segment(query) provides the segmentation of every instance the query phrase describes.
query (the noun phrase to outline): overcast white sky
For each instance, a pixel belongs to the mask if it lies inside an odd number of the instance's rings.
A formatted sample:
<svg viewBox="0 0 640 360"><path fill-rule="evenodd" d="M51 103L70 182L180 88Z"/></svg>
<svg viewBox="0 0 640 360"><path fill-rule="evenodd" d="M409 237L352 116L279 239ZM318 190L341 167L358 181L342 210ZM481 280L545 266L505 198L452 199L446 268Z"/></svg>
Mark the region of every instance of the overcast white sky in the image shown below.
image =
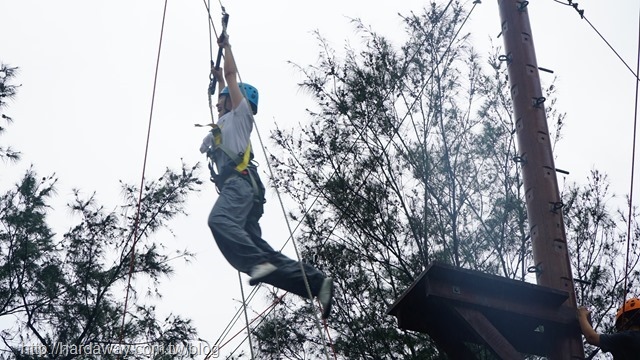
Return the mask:
<svg viewBox="0 0 640 360"><path fill-rule="evenodd" d="M2 189L16 181L31 163L41 175L56 173L60 179L57 210L62 210L73 188L97 192L98 200L112 208L120 203L118 180L137 184L140 180L164 1L131 0L89 1L1 0L0 5L0 62L21 68L17 81L22 84L17 97L5 112L16 120L1 140L23 152L23 161L16 165L4 165L0 178ZM558 76L559 108L568 114L564 140L556 150L556 167L569 171L568 181L584 182L593 167L609 174L616 194L628 193L629 185L635 90L635 78L584 20L572 8L551 0L535 0L528 6L539 66L556 71L554 75L542 73L543 82ZM230 18L229 33L242 79L260 89L260 110L256 120L263 140L274 126L288 127L305 120L309 98L296 87L301 78L287 60L303 65L314 64L319 50L311 31L317 29L339 50L349 38L354 45L359 43L348 19L359 17L377 31L399 41L405 37L399 13L420 12L426 0L380 1L357 0L293 1L223 1ZM182 157L188 164L204 160L197 150L205 130L193 128L193 124L210 122L206 93L209 67L209 37L203 0L170 0L168 5L146 175L150 178L160 175L166 166L178 168ZM185 267L177 263L177 274L164 281L162 311L171 311L192 318L202 337L213 344L238 307L240 296L237 273L221 256L206 225L206 218L217 194L211 184L189 202L189 215L173 223L176 237L164 239L168 244L198 253L195 263ZM587 17L635 71L638 42L638 17L640 4L633 0L585 0L578 2ZM469 32L481 55L487 54L489 37L502 46L497 0L486 0L477 6L464 32ZM277 201L271 197L263 223L264 237L277 249L286 241L285 223ZM63 210L51 215L60 233L67 229L71 220ZM211 3L214 21L219 29L220 7L218 1ZM221 352L225 355L237 345L231 344ZM291 244L284 251L295 258ZM208 181L207 172L202 171L202 181ZM255 312L263 310L258 302Z"/></svg>

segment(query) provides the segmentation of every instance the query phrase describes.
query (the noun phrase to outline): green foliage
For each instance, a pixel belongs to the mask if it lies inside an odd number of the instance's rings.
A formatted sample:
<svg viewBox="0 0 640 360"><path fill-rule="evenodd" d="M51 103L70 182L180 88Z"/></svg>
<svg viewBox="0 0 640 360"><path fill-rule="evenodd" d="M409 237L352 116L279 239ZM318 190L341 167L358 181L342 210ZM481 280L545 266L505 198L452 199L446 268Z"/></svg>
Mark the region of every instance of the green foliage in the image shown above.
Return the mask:
<svg viewBox="0 0 640 360"><path fill-rule="evenodd" d="M334 349L341 359L390 358L417 359L438 359L444 356L437 351L428 336L399 330L394 318L385 315L390 306L433 260L517 278L524 278L530 255L526 226L526 216L517 164L512 160L517 153L512 132L511 106L504 73L495 55L490 58L493 73L487 75L482 68L479 56L458 31L467 15L461 6L455 4L445 8L433 5L422 13L404 17L408 39L398 50L388 40L356 21L355 25L362 37L364 50L347 49L344 59L339 59L322 38L318 36L323 51L317 66L301 69L307 78L302 85L317 102L318 109L310 111L310 122L291 132L277 130L272 137L284 154L272 157L276 171L273 183L293 198L300 208L292 217L303 222L303 232L296 237L306 257L317 259L317 265L337 280L336 304L330 323ZM280 328L301 329L307 309L293 309L287 312L288 326L280 319ZM319 336L303 332L306 336L306 352L322 341Z"/></svg>
<svg viewBox="0 0 640 360"><path fill-rule="evenodd" d="M298 309L288 296L282 301L271 315L269 320L255 330L253 335L257 341L257 351L256 356L261 359L275 359L289 358L296 359L317 358L313 355L312 357L306 344L307 334L315 331L313 318L314 314L310 312L308 308ZM292 324L288 315L289 311L299 311L296 321ZM316 353L319 359L322 357L323 353Z"/></svg>
<svg viewBox="0 0 640 360"><path fill-rule="evenodd" d="M9 66L5 64L0 63L0 136L5 132L8 123L12 122L12 118L4 113L4 109L9 101L13 99L17 92L18 85L13 84L13 80L17 74L18 68ZM0 159L6 159L16 161L20 159L20 153L14 150L9 145L7 147L0 145Z"/></svg>
<svg viewBox="0 0 640 360"><path fill-rule="evenodd" d="M300 69L306 77L302 84L318 105L309 111L310 121L291 131L277 129L271 136L282 153L272 157L276 174L271 183L290 196L299 207L289 215L303 226L296 239L305 258L314 259L315 265L336 279L336 303L329 325L332 347L339 359L397 358L408 359L445 359L427 335L399 330L394 319L384 314L430 262L438 261L520 280L532 280L527 270L532 262L531 245L514 132L513 109L500 48L492 48L483 67L481 58L469 44L464 34L456 36L467 14L458 4L445 8L433 4L422 13L404 17L408 38L398 49L382 36L354 21L362 39L363 51L349 47L341 60L318 33L321 52L317 65ZM605 205L608 195L606 178L595 171L587 186L571 185L564 193L567 235L576 278L591 281L578 284L578 302L596 307L598 325L609 329L612 314L623 299L622 281L629 276L620 264L626 237L615 225L624 219ZM269 358L299 359L320 356L327 346L310 324L314 321L309 309L290 303L255 330L261 353ZM552 144L560 140L565 116L557 107L553 82L544 88L547 119L552 126ZM639 260L633 236L629 268L633 269ZM470 346L470 350L477 351L479 358L495 358L486 348ZM633 234L639 234L634 221ZM629 281L627 291L636 284Z"/></svg>
<svg viewBox="0 0 640 360"><path fill-rule="evenodd" d="M179 171L168 169L156 180L146 182L141 194L136 186L122 184L124 204L111 211L98 204L94 195L85 197L77 189L68 207L77 222L60 237L53 232L48 216L53 210L49 205L55 193L56 177L40 177L31 167L18 183L0 196L0 320L4 326L1 332L0 358L25 359L122 359L120 351L145 350L127 354L126 359L161 359L194 358L195 353L176 353L174 349L188 346L197 336L190 320L174 314L159 319L154 304L138 304L137 285L146 284L146 294L161 298L156 286L173 271L170 261L176 258L190 259L193 255L185 250L170 258L162 244L153 238L159 231L167 228L170 220L183 213L187 195L197 190L201 184L196 175L199 166L188 167L184 164ZM17 87L11 84L16 69L1 65L0 70L0 111L14 95ZM17 160L19 155L9 148L0 148L0 157ZM128 287L129 298L125 300L125 291ZM2 119L12 120L3 113Z"/></svg>
<svg viewBox="0 0 640 360"><path fill-rule="evenodd" d="M53 352L58 344L81 346L89 345L138 344L167 348L171 345L185 345L196 336L191 321L172 314L162 321L156 318L155 305L135 305L136 293L132 286L125 321L123 325L125 295L121 290L128 284L128 278L146 280L149 286L148 292L159 296L156 287L161 278L172 273L168 255L162 251L162 245L153 241L151 236L182 211L187 194L195 190L200 183L193 173L198 167L187 168L183 166L180 173L168 169L158 180L146 183L140 204L134 194L139 193L135 186L127 185L122 187L127 197L127 203L116 211L107 211L96 203L94 196L83 198L77 190L69 207L80 221L59 239L47 224L48 202L54 192L56 179L52 177L40 178L30 169L18 185L0 198L0 291L1 296L0 315L15 319L14 325L0 334L8 350L19 356L23 350L22 345L43 346ZM191 258L191 254L184 251L177 256ZM104 355L104 359L116 357ZM136 260L131 262L132 253Z"/></svg>
<svg viewBox="0 0 640 360"><path fill-rule="evenodd" d="M564 191L566 221L574 278L580 280L576 285L576 295L579 304L586 306L592 310L592 324L599 333L609 333L614 332L615 311L623 304L624 300L637 295L637 280L639 273L636 269L640 259L638 248L640 234L637 221L638 211L636 207L632 208L631 238L628 238L627 226L629 217L628 210L616 212L612 209L615 197L610 191L608 176L594 169L585 186L569 185ZM629 264L625 266L628 239L629 241ZM593 351L593 347L588 344L588 349Z"/></svg>

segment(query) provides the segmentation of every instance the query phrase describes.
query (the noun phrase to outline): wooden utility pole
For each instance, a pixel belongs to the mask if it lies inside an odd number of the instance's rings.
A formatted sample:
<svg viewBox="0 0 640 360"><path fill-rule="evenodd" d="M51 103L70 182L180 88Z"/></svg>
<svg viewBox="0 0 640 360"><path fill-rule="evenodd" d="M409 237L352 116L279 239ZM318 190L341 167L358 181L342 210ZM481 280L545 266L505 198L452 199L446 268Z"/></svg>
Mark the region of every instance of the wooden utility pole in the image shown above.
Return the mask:
<svg viewBox="0 0 640 360"><path fill-rule="evenodd" d="M577 308L571 267L563 218L563 206L558 187L543 97L527 8L528 1L520 0L498 0L506 55L502 58L507 64L511 96L513 101L519 155L516 160L521 164L525 190L527 213L533 250L534 268L538 284L559 290L566 291L569 295L565 305L571 308ZM559 341L556 351L551 355L550 359L584 359L584 352L580 335Z"/></svg>
<svg viewBox="0 0 640 360"><path fill-rule="evenodd" d="M513 102L519 153L515 158L522 170L528 219L533 249L534 264L529 270L535 273L538 285L436 263L430 265L389 309L386 313L397 316L399 328L428 333L438 346L452 360L478 360L478 349L467 345L472 344L489 350L498 358L506 360L522 360L525 354L544 356L551 360L576 360L585 359L581 336L576 319L576 299L563 219L563 206L559 193L541 86L527 9L528 0L498 0L506 54L500 58L507 64L511 97Z"/></svg>

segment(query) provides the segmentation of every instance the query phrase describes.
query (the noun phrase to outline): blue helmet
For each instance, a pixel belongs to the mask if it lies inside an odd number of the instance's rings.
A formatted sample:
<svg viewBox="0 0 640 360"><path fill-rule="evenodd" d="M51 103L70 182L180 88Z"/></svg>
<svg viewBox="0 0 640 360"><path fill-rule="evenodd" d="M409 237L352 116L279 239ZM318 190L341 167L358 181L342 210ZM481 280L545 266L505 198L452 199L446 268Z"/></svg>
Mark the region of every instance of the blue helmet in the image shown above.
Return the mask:
<svg viewBox="0 0 640 360"><path fill-rule="evenodd" d="M241 91L245 97L251 104L254 115L257 114L259 95L258 90L250 84L244 83L238 83ZM228 95L230 90L226 86L220 93L220 95Z"/></svg>

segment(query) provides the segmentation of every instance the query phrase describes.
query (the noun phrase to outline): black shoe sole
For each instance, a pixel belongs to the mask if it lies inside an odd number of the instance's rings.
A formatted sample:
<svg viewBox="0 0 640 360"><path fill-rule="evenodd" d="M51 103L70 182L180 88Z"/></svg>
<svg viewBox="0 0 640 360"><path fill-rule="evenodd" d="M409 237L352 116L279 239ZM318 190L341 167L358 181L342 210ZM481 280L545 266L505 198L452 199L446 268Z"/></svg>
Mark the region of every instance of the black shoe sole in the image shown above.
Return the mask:
<svg viewBox="0 0 640 360"><path fill-rule="evenodd" d="M330 298L328 303L327 306L322 309L322 319L325 320L330 316L334 295L334 285L332 280L330 288Z"/></svg>

